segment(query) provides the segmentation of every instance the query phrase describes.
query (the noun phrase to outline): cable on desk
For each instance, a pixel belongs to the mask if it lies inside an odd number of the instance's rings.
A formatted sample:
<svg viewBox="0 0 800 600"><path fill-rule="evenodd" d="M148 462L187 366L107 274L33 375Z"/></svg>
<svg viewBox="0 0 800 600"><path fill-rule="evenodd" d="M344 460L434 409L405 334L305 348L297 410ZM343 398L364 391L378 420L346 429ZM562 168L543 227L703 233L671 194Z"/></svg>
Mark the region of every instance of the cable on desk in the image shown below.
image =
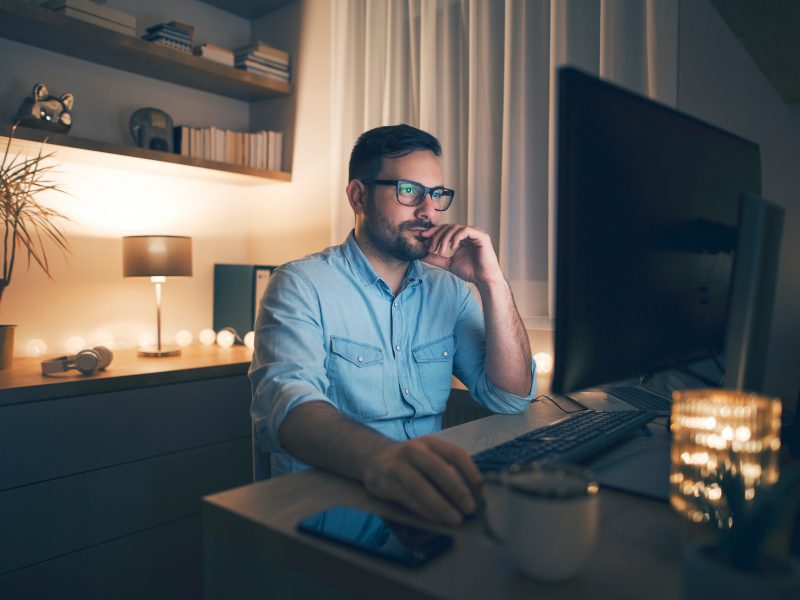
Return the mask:
<svg viewBox="0 0 800 600"><path fill-rule="evenodd" d="M569 414L586 411L586 407L573 410L568 410L564 408L556 401L552 397L542 394L533 399L535 401L541 399L547 399L559 409L563 412Z"/></svg>

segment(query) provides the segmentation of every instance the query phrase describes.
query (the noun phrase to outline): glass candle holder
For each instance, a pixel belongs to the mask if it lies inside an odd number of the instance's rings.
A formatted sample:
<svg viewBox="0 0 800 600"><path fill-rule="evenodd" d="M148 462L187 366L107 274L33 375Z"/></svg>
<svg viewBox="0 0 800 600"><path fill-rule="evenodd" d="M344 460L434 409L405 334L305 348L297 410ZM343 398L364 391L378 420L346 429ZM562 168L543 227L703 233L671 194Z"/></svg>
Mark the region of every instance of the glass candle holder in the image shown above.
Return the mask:
<svg viewBox="0 0 800 600"><path fill-rule="evenodd" d="M760 490L775 483L779 478L778 455L780 447L780 427L781 403L779 399L747 392L715 389L696 389L674 391L671 421L672 441L671 450L670 499L672 507L694 522L715 521L718 528L729 528L733 526L733 517L728 500L723 492L725 481L736 481L738 485L726 488L740 490L745 502L752 501Z"/></svg>

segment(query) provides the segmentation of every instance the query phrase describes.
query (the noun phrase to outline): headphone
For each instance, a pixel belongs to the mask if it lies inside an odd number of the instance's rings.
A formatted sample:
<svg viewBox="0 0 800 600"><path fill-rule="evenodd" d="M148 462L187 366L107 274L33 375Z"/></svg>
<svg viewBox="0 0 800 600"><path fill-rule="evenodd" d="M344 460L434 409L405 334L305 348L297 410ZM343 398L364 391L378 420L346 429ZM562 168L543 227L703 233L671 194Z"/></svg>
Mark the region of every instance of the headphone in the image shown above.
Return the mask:
<svg viewBox="0 0 800 600"><path fill-rule="evenodd" d="M75 369L86 375L92 374L96 371L105 369L111 362L113 358L113 353L106 346L98 346L91 349L84 349L75 355L59 357L42 361L41 366L43 375L49 375Z"/></svg>

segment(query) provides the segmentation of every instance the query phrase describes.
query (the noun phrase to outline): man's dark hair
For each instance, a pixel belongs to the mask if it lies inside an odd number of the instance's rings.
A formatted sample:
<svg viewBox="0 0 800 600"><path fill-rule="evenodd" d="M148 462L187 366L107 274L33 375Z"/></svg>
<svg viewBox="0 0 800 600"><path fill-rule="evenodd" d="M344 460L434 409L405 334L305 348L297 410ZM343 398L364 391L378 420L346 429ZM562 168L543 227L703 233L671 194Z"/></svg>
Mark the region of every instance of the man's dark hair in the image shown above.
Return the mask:
<svg viewBox="0 0 800 600"><path fill-rule="evenodd" d="M353 179L368 180L377 178L381 170L384 158L395 158L404 156L418 150L428 150L441 157L442 153L439 141L431 134L406 124L400 124L374 128L362 134L358 139L352 150L349 162L348 181Z"/></svg>

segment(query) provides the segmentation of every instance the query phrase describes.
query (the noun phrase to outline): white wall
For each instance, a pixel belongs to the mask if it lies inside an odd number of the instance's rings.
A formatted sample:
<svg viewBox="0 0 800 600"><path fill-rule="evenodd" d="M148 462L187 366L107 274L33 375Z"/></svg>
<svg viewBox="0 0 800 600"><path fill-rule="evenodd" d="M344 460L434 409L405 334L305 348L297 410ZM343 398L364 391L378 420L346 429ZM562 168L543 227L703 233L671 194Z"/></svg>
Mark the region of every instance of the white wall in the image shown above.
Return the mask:
<svg viewBox="0 0 800 600"><path fill-rule="evenodd" d="M779 276L768 357L767 388L769 392L781 396L792 406L800 388L800 277L800 179L797 174L800 157L800 114L796 108L785 104L707 0L683 0L681 4L680 27L679 106L682 110L756 142L760 145L762 162L762 192L765 198L781 206L786 210Z"/></svg>
<svg viewBox="0 0 800 600"><path fill-rule="evenodd" d="M155 330L154 290L148 281L121 277L121 236L149 233L187 235L194 239L194 277L168 280L164 290L164 334L169 341L180 328L196 332L212 324L213 264L218 262L276 264L328 245L330 222L327 149L329 145L329 73L330 6L323 0L300 3L295 24L282 32L295 47L295 92L290 99L300 117L284 124L295 140L292 154L293 182L277 183L213 171L56 147L60 183L71 195L47 194L43 199L73 219L65 226L72 253L66 261L56 252L50 252L54 281L49 281L35 266L26 272L24 261L19 264L0 306L0 322L17 324L17 355L24 355L26 343L35 337L46 341L49 355L66 352L66 339L78 335L89 345L111 342L118 347L135 346L140 333ZM170 84L0 39L0 121L9 123L35 81L45 82L53 93L73 92L76 97L72 135L119 143L130 143L127 123L131 110L148 105L166 110L177 124L245 129L264 125L258 110L269 112L270 100L253 107L246 103ZM174 19L194 24L196 39L230 47L250 43L251 22L193 0L110 0L106 5L137 15L139 34L150 24ZM273 26L281 29L283 14L272 15ZM21 145L28 151L35 149L30 143ZM257 37L272 43L261 31Z"/></svg>
<svg viewBox="0 0 800 600"><path fill-rule="evenodd" d="M292 183L275 186L252 206L249 219L248 254L252 262L259 264L277 264L321 249L340 240L330 240L331 202L347 202L344 192L346 182L342 181L338 190L331 190L331 82L331 2L327 0L306 0L289 4L253 22L253 39L263 39L291 53L295 93L287 99L262 101L251 106L251 121L253 128L276 127L278 123L294 123L287 131L285 162L292 165Z"/></svg>

